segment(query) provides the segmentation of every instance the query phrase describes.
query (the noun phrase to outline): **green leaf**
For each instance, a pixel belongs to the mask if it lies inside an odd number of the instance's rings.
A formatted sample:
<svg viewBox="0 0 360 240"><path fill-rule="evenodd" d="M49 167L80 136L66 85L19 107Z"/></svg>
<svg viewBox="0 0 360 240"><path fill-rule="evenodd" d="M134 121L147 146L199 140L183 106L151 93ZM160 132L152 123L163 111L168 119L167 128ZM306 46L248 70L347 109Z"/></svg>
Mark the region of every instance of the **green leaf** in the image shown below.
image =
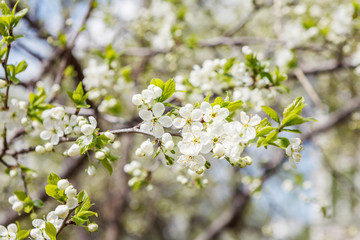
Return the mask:
<svg viewBox="0 0 360 240"><path fill-rule="evenodd" d="M111 176L113 172L113 168L110 163L109 160L105 159L101 161L102 165L106 168L104 169L107 169Z"/></svg>
<svg viewBox="0 0 360 240"><path fill-rule="evenodd" d="M159 100L160 101L162 102L166 100L172 96L175 92L175 89L176 85L174 79L171 79L167 81L164 86L162 95Z"/></svg>
<svg viewBox="0 0 360 240"><path fill-rule="evenodd" d="M96 216L97 218L98 214L96 212L90 211L82 211L80 212L75 216L83 218L92 216Z"/></svg>
<svg viewBox="0 0 360 240"><path fill-rule="evenodd" d="M257 128L256 134L257 132L256 136L258 137L263 136L265 136L271 132L275 129L277 128L270 126L265 126L265 127L258 129Z"/></svg>
<svg viewBox="0 0 360 240"><path fill-rule="evenodd" d="M290 132L295 133L297 133L301 134L302 132L298 129L282 129L282 131Z"/></svg>
<svg viewBox="0 0 360 240"><path fill-rule="evenodd" d="M230 102L226 107L230 112L234 111L240 108L243 104L244 103L240 100L232 102Z"/></svg>
<svg viewBox="0 0 360 240"><path fill-rule="evenodd" d="M305 105L305 102L303 97L298 97L290 104L284 109L283 116L284 117L283 121L289 116L293 114L297 115L301 114L302 110Z"/></svg>
<svg viewBox="0 0 360 240"><path fill-rule="evenodd" d="M280 124L280 119L277 113L270 107L266 106L262 106L263 111L271 118L275 121Z"/></svg>
<svg viewBox="0 0 360 240"><path fill-rule="evenodd" d="M231 69L234 64L236 60L236 58L231 58L229 59L228 59L224 66L224 73L226 73Z"/></svg>
<svg viewBox="0 0 360 240"><path fill-rule="evenodd" d="M45 225L45 230L46 234L50 237L51 240L56 240L56 237L57 231L53 224L49 222L46 222Z"/></svg>
<svg viewBox="0 0 360 240"><path fill-rule="evenodd" d="M16 12L15 17L16 25L20 20L21 19L27 14L28 10L26 7L25 9L23 9L17 13Z"/></svg>
<svg viewBox="0 0 360 240"><path fill-rule="evenodd" d="M34 201L34 206L38 208L42 208L44 205L44 203L40 200L39 199Z"/></svg>
<svg viewBox="0 0 360 240"><path fill-rule="evenodd" d="M270 144L283 149L286 149L290 143L288 139L283 137L279 137L277 140L271 143Z"/></svg>
<svg viewBox="0 0 360 240"><path fill-rule="evenodd" d="M160 87L163 91L164 89L164 85L165 85L163 81L159 79L152 79L150 83L151 84L156 85L154 86Z"/></svg>
<svg viewBox="0 0 360 240"><path fill-rule="evenodd" d="M302 124L306 122L313 121L317 121L316 119L310 118L305 118L301 116L293 114L287 117L288 118L283 119L281 127L282 128L289 126Z"/></svg>
<svg viewBox="0 0 360 240"><path fill-rule="evenodd" d="M211 93L208 93L206 97L205 97L203 101L205 102L209 102L210 101L210 97Z"/></svg>
<svg viewBox="0 0 360 240"><path fill-rule="evenodd" d="M75 223L77 226L80 226L82 225L87 221L83 219L75 216L72 216L71 218Z"/></svg>
<svg viewBox="0 0 360 240"><path fill-rule="evenodd" d="M25 200L27 196L25 192L21 191L15 191L14 193L16 196L20 201L24 201Z"/></svg>
<svg viewBox="0 0 360 240"><path fill-rule="evenodd" d="M28 236L30 232L30 230L19 230L16 234L16 240L22 240L28 237Z"/></svg>
<svg viewBox="0 0 360 240"><path fill-rule="evenodd" d="M17 65L15 70L15 74L17 74L21 72L25 71L28 66L28 65L24 59L23 61L22 61Z"/></svg>
<svg viewBox="0 0 360 240"><path fill-rule="evenodd" d="M269 143L273 142L277 140L278 133L279 132L275 131L271 133L265 138L265 140L268 144Z"/></svg>
<svg viewBox="0 0 360 240"><path fill-rule="evenodd" d="M79 203L81 202L80 206L75 209L75 213L76 215L81 212L83 211L87 211L92 205L90 199L90 198L86 192L87 191L81 191L78 195L78 199Z"/></svg>
<svg viewBox="0 0 360 240"><path fill-rule="evenodd" d="M59 176L52 172L53 173L50 173L47 179L48 184L57 185L57 183L60 179L61 181L61 178Z"/></svg>
<svg viewBox="0 0 360 240"><path fill-rule="evenodd" d="M12 13L10 9L6 3L5 1L0 1L0 8L2 15L11 15Z"/></svg>

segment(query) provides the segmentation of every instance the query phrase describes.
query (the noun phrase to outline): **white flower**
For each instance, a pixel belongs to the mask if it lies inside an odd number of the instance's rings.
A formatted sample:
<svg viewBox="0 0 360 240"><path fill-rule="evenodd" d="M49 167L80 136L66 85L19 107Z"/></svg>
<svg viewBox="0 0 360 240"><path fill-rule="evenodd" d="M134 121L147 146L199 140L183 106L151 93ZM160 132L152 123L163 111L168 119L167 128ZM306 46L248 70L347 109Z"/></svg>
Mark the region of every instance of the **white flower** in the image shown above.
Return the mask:
<svg viewBox="0 0 360 240"><path fill-rule="evenodd" d="M208 153L211 149L210 147L210 150L207 146L210 142L210 140L209 135L205 132L204 132L200 130L202 129L197 126L193 126L190 132L183 133L183 140L178 143L178 146L181 153L187 155L191 156L195 156L199 154L200 152L204 153Z"/></svg>
<svg viewBox="0 0 360 240"><path fill-rule="evenodd" d="M162 89L152 84L148 86L148 88L142 91L141 94L137 94L132 97L132 103L138 106L145 104L153 105L154 100L158 98L162 95Z"/></svg>
<svg viewBox="0 0 360 240"><path fill-rule="evenodd" d="M160 138L164 133L164 127L168 128L172 126L172 121L170 117L168 116L162 116L165 110L165 107L163 103L158 102L153 105L152 111L145 109L140 110L139 114L140 118L144 120L144 122L141 126L140 129L146 131L151 131L153 132L155 137Z"/></svg>
<svg viewBox="0 0 360 240"><path fill-rule="evenodd" d="M88 230L89 232L93 232L97 231L98 227L99 226L95 223L92 223L88 225Z"/></svg>
<svg viewBox="0 0 360 240"><path fill-rule="evenodd" d="M180 108L179 113L182 118L174 118L173 123L174 127L179 128L184 128L184 132L190 131L192 126L197 126L201 128L202 128L202 124L198 121L200 121L202 117L202 111L199 109L194 109L192 104L186 104L184 107Z"/></svg>
<svg viewBox="0 0 360 240"><path fill-rule="evenodd" d="M69 149L67 153L68 153L69 156L76 156L80 154L80 150L81 150L79 145L77 144L73 144Z"/></svg>
<svg viewBox="0 0 360 240"><path fill-rule="evenodd" d="M301 141L300 138L292 138L291 137L289 146L286 149L286 153L289 157L289 161L292 168L296 169L297 168L295 163L298 162L300 162L301 158L301 154L299 152L303 149L301 145Z"/></svg>
<svg viewBox="0 0 360 240"><path fill-rule="evenodd" d="M15 240L16 238L17 233L18 229L16 224L12 223L8 225L6 229L4 226L0 225L0 239L9 240Z"/></svg>
<svg viewBox="0 0 360 240"><path fill-rule="evenodd" d="M69 213L69 209L67 205L60 205L56 207L55 212L56 215L61 218L65 218L68 214Z"/></svg>
<svg viewBox="0 0 360 240"><path fill-rule="evenodd" d="M99 160L101 160L105 159L105 155L103 151L97 151L95 154L95 158Z"/></svg>
<svg viewBox="0 0 360 240"><path fill-rule="evenodd" d="M201 168L206 162L205 158L201 155L194 156L182 155L178 158L177 162L180 164L186 166L184 167L189 167L191 170L196 172L197 171L201 169Z"/></svg>
<svg viewBox="0 0 360 240"><path fill-rule="evenodd" d="M74 198L76 196L77 192L77 190L72 186L68 186L65 190L65 194L67 197L68 198Z"/></svg>
<svg viewBox="0 0 360 240"><path fill-rule="evenodd" d="M248 141L256 137L256 131L254 127L260 123L261 121L261 119L257 114L253 116L250 118L245 112L241 112L240 114L241 122L243 125L241 131L243 135L242 138L245 140L243 141Z"/></svg>
<svg viewBox="0 0 360 240"><path fill-rule="evenodd" d="M62 179L57 182L57 186L60 190L64 190L70 185L69 181L65 179Z"/></svg>
<svg viewBox="0 0 360 240"><path fill-rule="evenodd" d="M89 135L93 134L94 131L97 125L97 122L95 118L91 116L90 115L89 120L90 124L85 124L81 126L81 132L85 135Z"/></svg>
<svg viewBox="0 0 360 240"><path fill-rule="evenodd" d="M39 145L35 147L35 151L40 154L46 153L45 152L45 148L43 146Z"/></svg>
<svg viewBox="0 0 360 240"><path fill-rule="evenodd" d="M52 117L59 120L63 118L65 115L65 109L62 107L56 107L52 109L51 114Z"/></svg>
<svg viewBox="0 0 360 240"><path fill-rule="evenodd" d="M144 141L136 151L136 155L139 157L148 156L152 155L154 152L154 150L152 142L151 143L150 139L146 139L148 140Z"/></svg>
<svg viewBox="0 0 360 240"><path fill-rule="evenodd" d="M203 118L205 122L209 122L213 121L218 122L224 121L229 114L229 110L226 108L221 108L220 105L216 105L212 107L210 103L206 102L203 102L201 105L201 111L204 113Z"/></svg>
<svg viewBox="0 0 360 240"><path fill-rule="evenodd" d="M1 79L0 80L0 89L3 88L5 88L7 84L7 82L5 80Z"/></svg>

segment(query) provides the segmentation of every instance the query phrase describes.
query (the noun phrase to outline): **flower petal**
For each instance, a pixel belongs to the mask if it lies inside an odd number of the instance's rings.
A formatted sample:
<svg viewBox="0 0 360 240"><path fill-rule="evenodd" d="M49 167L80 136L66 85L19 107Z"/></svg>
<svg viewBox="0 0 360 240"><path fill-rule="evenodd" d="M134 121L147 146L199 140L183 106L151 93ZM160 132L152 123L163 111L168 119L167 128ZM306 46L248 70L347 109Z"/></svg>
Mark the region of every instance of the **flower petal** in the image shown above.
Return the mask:
<svg viewBox="0 0 360 240"><path fill-rule="evenodd" d="M155 123L153 127L153 132L155 137L157 138L161 138L164 133L164 130L163 125L162 127L160 123Z"/></svg>
<svg viewBox="0 0 360 240"><path fill-rule="evenodd" d="M257 114L255 115L250 119L249 124L249 125L254 126L258 125L261 121L261 119Z"/></svg>
<svg viewBox="0 0 360 240"><path fill-rule="evenodd" d="M173 123L174 127L179 128L183 128L186 122L187 121L183 118L175 118L173 121Z"/></svg>
<svg viewBox="0 0 360 240"><path fill-rule="evenodd" d="M144 120L145 121L151 121L153 119L153 115L151 111L148 111L147 109L143 109L139 111L139 114L140 118Z"/></svg>
<svg viewBox="0 0 360 240"><path fill-rule="evenodd" d="M240 112L241 123L242 122L244 124L248 124L249 120L249 116L247 116L245 112L241 111L243 112Z"/></svg>
<svg viewBox="0 0 360 240"><path fill-rule="evenodd" d="M167 128L171 127L172 123L172 121L170 117L168 116L163 116L161 117L160 117L158 121L159 121L162 126Z"/></svg>
<svg viewBox="0 0 360 240"><path fill-rule="evenodd" d="M159 103L155 103L152 109L153 113L155 117L158 117L162 116L163 112L164 114L165 108L165 107L163 103L157 102Z"/></svg>
<svg viewBox="0 0 360 240"><path fill-rule="evenodd" d="M202 116L202 111L199 109L194 109L191 113L191 119L194 121L200 121Z"/></svg>

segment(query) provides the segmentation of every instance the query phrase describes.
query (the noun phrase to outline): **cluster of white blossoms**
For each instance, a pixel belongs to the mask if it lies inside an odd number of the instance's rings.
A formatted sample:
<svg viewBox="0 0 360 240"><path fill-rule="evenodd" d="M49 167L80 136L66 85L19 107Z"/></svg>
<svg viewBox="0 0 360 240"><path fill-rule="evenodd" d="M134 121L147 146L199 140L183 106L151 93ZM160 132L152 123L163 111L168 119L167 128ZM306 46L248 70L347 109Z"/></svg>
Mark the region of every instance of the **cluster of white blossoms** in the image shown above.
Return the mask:
<svg viewBox="0 0 360 240"><path fill-rule="evenodd" d="M38 153L42 153L46 151L51 151L53 146L59 144L61 138L67 135L74 133L79 133L80 128L77 124L77 116L73 115L69 116L65 111L64 107L55 107L44 111L41 116L43 120L43 127L45 128L40 134L40 138L46 141L52 145L46 144L43 146L38 146L36 150Z"/></svg>
<svg viewBox="0 0 360 240"><path fill-rule="evenodd" d="M9 102L9 107L8 111L0 111L0 123L6 123L6 125L7 129L11 129L18 128L20 124L20 126L29 126L30 121L27 116L27 109L28 105L29 104L24 101L20 101L15 98L12 98Z"/></svg>
<svg viewBox="0 0 360 240"><path fill-rule="evenodd" d="M124 168L124 172L125 172L133 177L130 179L129 179L128 184L131 188L132 187L137 183L140 182L140 183L144 182L148 182L145 180L148 178L149 172L145 169L142 166L140 162L136 161L131 161L131 162L125 165ZM151 185L147 185L147 189L150 190L152 189L152 185L150 184Z"/></svg>
<svg viewBox="0 0 360 240"><path fill-rule="evenodd" d="M262 119L257 115L250 117L244 112L240 113L241 122L236 120L229 122L225 120L229 115L229 110L226 108L222 108L218 105L211 106L208 102L203 102L199 108L194 108L189 104L179 110L181 116L185 118L178 118L174 119L174 126L179 128L183 126L182 139L178 144L179 150L182 155L178 158L177 162L187 167L196 172L201 173L205 170L205 165L208 155L212 156L219 159L225 159L234 164L242 166L242 161L241 154L248 142L256 137L255 126L259 124Z"/></svg>
<svg viewBox="0 0 360 240"><path fill-rule="evenodd" d="M3 240L16 240L17 238L18 227L17 226L15 223L12 223L5 227L2 225L0 225L0 239Z"/></svg>
<svg viewBox="0 0 360 240"><path fill-rule="evenodd" d="M80 116L78 117L77 118L77 123L80 130L80 131L83 135L79 137L77 141L81 141L83 146L86 146L91 144L93 140L94 136L94 132L97 126L97 122L95 118L91 116L87 119L81 116ZM69 156L76 156L80 154L81 150L81 148L79 144L75 143L70 147L65 154Z"/></svg>
<svg viewBox="0 0 360 240"><path fill-rule="evenodd" d="M23 210L24 206L24 202L18 199L19 198L15 195L11 195L13 196L10 196L8 200L11 205L12 205L12 209L15 211L20 213Z"/></svg>
<svg viewBox="0 0 360 240"><path fill-rule="evenodd" d="M244 62L239 61L235 61L225 74L225 66L229 60L225 59L215 59L204 61L201 67L197 65L193 66L193 71L190 73L188 81L191 85L191 93L188 97L188 100L193 101L198 101L202 98L202 94L208 94L209 93L222 96L221 95L228 90L234 100L240 100L244 102L244 106L257 112L261 112L261 106L264 105L273 99L278 95L278 89L272 85L268 78L264 77L254 80L252 76L252 72ZM186 82L184 77L178 76L175 78L178 90L186 90ZM252 50L247 46L244 46L242 49L244 56L253 54ZM181 100L185 98L181 93L177 93ZM193 90L193 87L200 89L200 91ZM262 71L269 72L267 67Z"/></svg>
<svg viewBox="0 0 360 240"><path fill-rule="evenodd" d="M60 229L63 224L64 219L68 216L70 211L78 206L79 204L77 197L77 191L66 179L62 179L57 182L57 187L60 191L64 191L66 198L66 204L60 205L57 206L54 211L49 212L45 220L41 219L35 219L32 221L33 229L31 229L30 234L31 238L38 240L47 239L51 238L46 234L45 229L45 222L49 222L55 227L57 231Z"/></svg>
<svg viewBox="0 0 360 240"><path fill-rule="evenodd" d="M136 151L137 157L152 156L154 153L154 146L156 142L164 153L176 154L173 138L170 133L165 133L164 128L174 127L181 130L181 139L177 145L178 150L177 163L186 167L192 171L201 174L205 171L207 160L212 158L225 159L232 164L242 167L252 163L251 158L241 158L241 155L248 142L256 137L256 132L255 127L261 122L261 118L257 115L249 116L244 112L240 112L240 121L234 120L229 122L226 118L231 114L228 109L217 104L213 105L206 101L202 102L198 108L188 104L178 110L177 117L173 119L169 116L163 115L165 108L164 103L154 101L162 95L162 89L151 84L149 87L133 97L133 103L140 107L139 116L145 121L140 125L140 129L153 134L158 140L153 142L148 139L142 143ZM129 164L126 168L130 168Z"/></svg>
<svg viewBox="0 0 360 240"><path fill-rule="evenodd" d="M292 138L291 137L289 146L286 149L286 153L289 157L289 161L292 168L296 169L296 163L300 162L301 158L301 156L300 151L304 149L303 148L301 145L301 139L299 138Z"/></svg>

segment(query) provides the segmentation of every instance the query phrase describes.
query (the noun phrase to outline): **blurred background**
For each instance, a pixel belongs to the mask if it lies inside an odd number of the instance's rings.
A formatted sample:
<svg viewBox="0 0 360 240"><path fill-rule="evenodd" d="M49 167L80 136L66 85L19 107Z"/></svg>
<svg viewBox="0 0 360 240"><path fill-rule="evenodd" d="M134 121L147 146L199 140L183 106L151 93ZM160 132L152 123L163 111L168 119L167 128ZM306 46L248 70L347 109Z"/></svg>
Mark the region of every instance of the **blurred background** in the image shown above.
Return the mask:
<svg viewBox="0 0 360 240"><path fill-rule="evenodd" d="M206 59L242 58L241 47L248 46L272 67L276 65L289 76L285 84L290 92L272 97L270 105L279 112L296 97L304 96L307 104L303 115L317 118L317 123L304 124L302 137L304 144L301 162L296 169L291 169L283 153L270 147L267 151L253 147L248 152L255 164L244 169L234 168L224 161L214 162L206 177L208 183L205 188L189 187L179 184L171 170L157 160L139 160L133 152L146 137L123 135L111 150L121 157L114 165L114 173L110 176L104 168L97 168L95 177L85 173L88 162L86 157L64 159L60 154L31 154L21 156L22 163L38 172L29 187L30 195L44 200L45 207L37 212L38 217L54 208L55 200L47 200L42 190L50 169L71 181L79 189L85 189L95 203L94 208L98 213L99 232L90 235L81 229L69 226L62 234L61 239L194 239L198 240L215 239L223 240L250 239L360 239L360 179L359 168L360 98L360 43L360 1L328 0L183 0L98 0L95 8L89 7L94 1L58 0L22 0L19 8L29 7L29 11L15 33L26 35L15 44L9 62L18 62L25 58L29 65L28 69L20 75L23 83L11 89L11 94L19 99L28 100L28 94L38 86L45 87L49 99L56 96L60 104L66 105L70 103L64 90L73 88L82 80L86 89L97 88L91 113L96 115L102 130L138 125L137 111L131 102L131 96L146 87L152 78L168 79L173 78L189 93L178 98L187 103L202 98L186 81L195 64L201 66ZM19 220L22 225L30 227L31 222L10 211L10 205L7 200L13 191L22 187L19 178L0 173L0 225ZM127 182L132 177L123 172L124 165L132 160L140 161L151 174L151 186L132 191ZM14 147L33 146L42 142L36 133L18 142ZM58 147L59 153L67 148ZM258 100L253 99L255 106Z"/></svg>

